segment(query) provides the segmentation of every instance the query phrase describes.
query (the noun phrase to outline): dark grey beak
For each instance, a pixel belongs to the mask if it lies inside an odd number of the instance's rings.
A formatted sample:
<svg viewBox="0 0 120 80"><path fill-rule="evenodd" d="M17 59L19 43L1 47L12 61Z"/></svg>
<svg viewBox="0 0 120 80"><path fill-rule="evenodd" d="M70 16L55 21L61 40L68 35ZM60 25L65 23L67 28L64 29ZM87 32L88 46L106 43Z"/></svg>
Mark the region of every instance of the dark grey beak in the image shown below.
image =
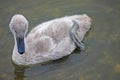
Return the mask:
<svg viewBox="0 0 120 80"><path fill-rule="evenodd" d="M17 45L18 51L21 55L22 54L26 51L25 50L24 38L22 38L16 37Z"/></svg>

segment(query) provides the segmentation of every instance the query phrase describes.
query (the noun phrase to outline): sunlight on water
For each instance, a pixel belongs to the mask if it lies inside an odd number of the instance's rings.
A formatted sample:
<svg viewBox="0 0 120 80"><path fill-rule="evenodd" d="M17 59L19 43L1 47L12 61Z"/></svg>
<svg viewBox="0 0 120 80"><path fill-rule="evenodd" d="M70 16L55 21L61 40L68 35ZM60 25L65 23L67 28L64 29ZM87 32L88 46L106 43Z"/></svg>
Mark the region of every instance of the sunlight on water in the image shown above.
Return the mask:
<svg viewBox="0 0 120 80"><path fill-rule="evenodd" d="M0 18L0 55L1 53L0 60L0 80L95 80L120 80L120 49L119 51L120 45L120 14L120 1L118 0L65 0L18 0L20 1L13 0L9 1L7 0L3 0L1 1L0 2L0 13L1 11ZM89 15L92 19L92 27L90 31L87 34L84 41L85 45L87 49L86 54L77 50L73 52L74 53L70 55L59 60L37 65L30 67L26 68L22 67L19 67L13 64L12 63L11 59L12 51L14 44L13 37L8 27L11 18L15 13L19 13L24 15L28 19L30 23L30 27L29 31L35 26L42 22L59 17L76 14L81 14L85 13Z"/></svg>

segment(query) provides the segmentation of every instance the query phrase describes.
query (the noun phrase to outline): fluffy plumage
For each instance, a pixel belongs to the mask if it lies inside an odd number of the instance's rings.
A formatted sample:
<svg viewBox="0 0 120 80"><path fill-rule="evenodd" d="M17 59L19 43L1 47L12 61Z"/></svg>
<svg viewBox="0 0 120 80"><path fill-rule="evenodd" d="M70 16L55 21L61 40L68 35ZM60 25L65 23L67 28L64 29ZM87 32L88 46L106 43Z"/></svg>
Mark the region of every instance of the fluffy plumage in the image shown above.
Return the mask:
<svg viewBox="0 0 120 80"><path fill-rule="evenodd" d="M12 57L13 62L19 65L26 65L35 64L51 60L53 60L61 58L64 56L71 54L71 53L76 47L75 43L72 40L69 33L70 33L71 28L73 27L73 22L71 21L75 20L79 25L79 28L77 32L80 42L84 37L86 32L90 29L91 21L90 16L89 18L86 14L80 15L67 16L65 17L54 19L50 21L45 22L41 24L40 24L34 28L32 30L27 36L28 37L25 37L27 32L28 26L28 22L26 18L22 15L21 14L17 14L12 17L12 18L9 25L10 29L14 36L15 44ZM19 54L17 47L18 47L17 44L16 37L23 38L24 38L25 44L25 53L23 54Z"/></svg>

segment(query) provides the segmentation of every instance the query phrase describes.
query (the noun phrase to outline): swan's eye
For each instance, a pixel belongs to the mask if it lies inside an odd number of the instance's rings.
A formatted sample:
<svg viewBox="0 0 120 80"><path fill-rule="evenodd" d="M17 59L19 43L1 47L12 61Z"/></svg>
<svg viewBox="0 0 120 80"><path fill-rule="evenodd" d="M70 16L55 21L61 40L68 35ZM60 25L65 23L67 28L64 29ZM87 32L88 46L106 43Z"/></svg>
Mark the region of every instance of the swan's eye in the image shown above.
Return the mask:
<svg viewBox="0 0 120 80"><path fill-rule="evenodd" d="M14 32L17 34L17 33L16 29Z"/></svg>

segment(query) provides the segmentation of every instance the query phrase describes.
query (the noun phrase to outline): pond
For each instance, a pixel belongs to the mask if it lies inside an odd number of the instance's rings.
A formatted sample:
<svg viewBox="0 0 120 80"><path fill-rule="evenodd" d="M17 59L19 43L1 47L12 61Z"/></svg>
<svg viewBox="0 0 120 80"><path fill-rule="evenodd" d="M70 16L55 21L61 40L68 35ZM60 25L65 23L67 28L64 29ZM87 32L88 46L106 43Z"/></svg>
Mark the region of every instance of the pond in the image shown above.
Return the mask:
<svg viewBox="0 0 120 80"><path fill-rule="evenodd" d="M8 0L1 0L0 3L0 80L120 80L120 0L67 0ZM88 34L85 37L84 41L83 41L86 47L86 53L78 51L78 50L75 51L70 55L59 60L53 61L49 63L45 64L40 64L27 68L22 68L13 65L11 59L14 42L13 37L9 29L8 25L11 18L15 13L19 13L24 15L29 20L30 26L30 30L35 26L42 22L67 15L82 14L86 13L87 14L92 18L92 27Z"/></svg>

